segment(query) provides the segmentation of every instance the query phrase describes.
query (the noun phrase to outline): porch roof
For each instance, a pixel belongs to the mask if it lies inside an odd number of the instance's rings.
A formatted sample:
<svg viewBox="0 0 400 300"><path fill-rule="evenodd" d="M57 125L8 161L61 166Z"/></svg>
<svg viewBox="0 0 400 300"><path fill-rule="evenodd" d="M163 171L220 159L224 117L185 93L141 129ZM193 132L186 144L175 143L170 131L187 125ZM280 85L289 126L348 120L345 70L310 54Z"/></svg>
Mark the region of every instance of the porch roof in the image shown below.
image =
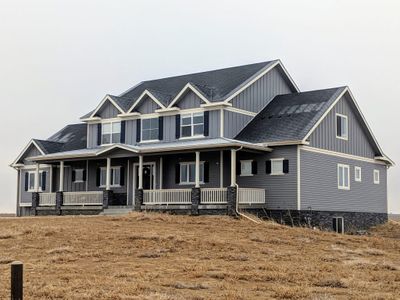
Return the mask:
<svg viewBox="0 0 400 300"><path fill-rule="evenodd" d="M50 161L81 158L93 158L104 155L113 150L120 149L137 154L144 154L166 152L170 152L186 150L195 150L208 149L241 147L254 150L269 152L273 150L263 145L225 138L211 138L209 139L198 139L184 140L172 142L165 142L142 144L133 145L121 144L116 144L105 146L61 152L42 155L28 158L31 161Z"/></svg>

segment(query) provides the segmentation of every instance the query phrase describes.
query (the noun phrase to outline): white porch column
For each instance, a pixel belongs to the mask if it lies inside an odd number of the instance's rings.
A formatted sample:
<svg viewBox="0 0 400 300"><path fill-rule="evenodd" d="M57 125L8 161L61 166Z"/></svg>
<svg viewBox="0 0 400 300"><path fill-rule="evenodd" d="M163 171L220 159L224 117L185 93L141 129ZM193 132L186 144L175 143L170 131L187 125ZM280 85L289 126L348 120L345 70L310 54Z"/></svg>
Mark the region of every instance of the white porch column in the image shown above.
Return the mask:
<svg viewBox="0 0 400 300"><path fill-rule="evenodd" d="M234 187L236 183L236 153L235 149L231 149L231 187Z"/></svg>
<svg viewBox="0 0 400 300"><path fill-rule="evenodd" d="M138 183L138 189L143 189L143 155L139 155L139 166L138 170L139 174L138 173L139 178Z"/></svg>
<svg viewBox="0 0 400 300"><path fill-rule="evenodd" d="M35 176L34 186L34 190L35 192L39 192L39 171L40 167L39 163L36 163Z"/></svg>
<svg viewBox="0 0 400 300"><path fill-rule="evenodd" d="M195 187L198 188L200 187L200 152L198 151L195 152L196 157L195 162Z"/></svg>
<svg viewBox="0 0 400 300"><path fill-rule="evenodd" d="M223 188L223 175L224 171L223 156L223 150L221 150L220 153L220 188Z"/></svg>
<svg viewBox="0 0 400 300"><path fill-rule="evenodd" d="M162 156L160 157L159 168L160 175L159 180L159 189L161 190L163 187L163 158Z"/></svg>
<svg viewBox="0 0 400 300"><path fill-rule="evenodd" d="M106 174L106 190L110 190L111 184L111 158L107 157Z"/></svg>
<svg viewBox="0 0 400 300"><path fill-rule="evenodd" d="M62 192L64 191L64 161L60 161L60 176L59 191Z"/></svg>

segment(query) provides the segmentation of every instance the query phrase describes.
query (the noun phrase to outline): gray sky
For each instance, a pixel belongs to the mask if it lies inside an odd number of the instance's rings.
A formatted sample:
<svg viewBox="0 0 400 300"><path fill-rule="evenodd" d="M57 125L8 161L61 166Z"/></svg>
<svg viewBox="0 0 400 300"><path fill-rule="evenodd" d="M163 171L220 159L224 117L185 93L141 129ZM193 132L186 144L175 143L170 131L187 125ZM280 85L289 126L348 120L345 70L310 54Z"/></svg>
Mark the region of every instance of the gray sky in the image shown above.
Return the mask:
<svg viewBox="0 0 400 300"><path fill-rule="evenodd" d="M119 94L140 81L144 80L280 58L302 91L307 90L349 85L373 131L387 155L400 164L399 118L397 114L400 106L398 96L400 60L400 1L248 1L173 1L88 1L82 0L54 1L0 1L0 90L3 115L0 128L1 146L0 166L1 212L14 212L16 197L16 171L8 167L31 138L46 138L67 124L77 122L79 117L94 108L106 93ZM389 169L389 211L400 213L399 184L400 168Z"/></svg>

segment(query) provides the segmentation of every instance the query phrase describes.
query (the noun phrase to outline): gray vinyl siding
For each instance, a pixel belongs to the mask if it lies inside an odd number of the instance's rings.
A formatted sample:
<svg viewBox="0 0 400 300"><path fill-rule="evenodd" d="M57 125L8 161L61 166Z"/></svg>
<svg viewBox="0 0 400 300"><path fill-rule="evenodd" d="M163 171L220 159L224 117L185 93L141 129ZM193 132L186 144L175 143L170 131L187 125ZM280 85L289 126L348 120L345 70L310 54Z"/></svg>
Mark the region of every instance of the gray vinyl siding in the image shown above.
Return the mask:
<svg viewBox="0 0 400 300"><path fill-rule="evenodd" d="M224 111L224 137L229 138L234 138L250 121L253 117L246 115L238 113L225 110Z"/></svg>
<svg viewBox="0 0 400 300"><path fill-rule="evenodd" d="M176 102L176 106L177 106L181 109L199 108L201 106L199 105L205 102L199 98L194 92L190 91L181 97L181 99Z"/></svg>
<svg viewBox="0 0 400 300"><path fill-rule="evenodd" d="M137 120L127 120L125 124L126 124L125 140L126 144L128 144L132 145L136 144L136 133L137 135L136 128L136 124Z"/></svg>
<svg viewBox="0 0 400 300"><path fill-rule="evenodd" d="M96 114L98 116L102 118L103 119L114 118L118 117L117 116L120 112L110 101L106 101Z"/></svg>
<svg viewBox="0 0 400 300"><path fill-rule="evenodd" d="M142 99L138 106L134 110L143 114L147 114L154 113L156 109L158 109L160 108L158 104L153 101L150 97L147 96L143 99Z"/></svg>
<svg viewBox="0 0 400 300"><path fill-rule="evenodd" d="M40 151L32 144L27 150L23 156L20 160L25 165L30 165L35 164L32 162L27 160L26 158L31 157L38 156L42 155Z"/></svg>
<svg viewBox="0 0 400 300"><path fill-rule="evenodd" d="M301 150L301 178L301 210L339 211L362 212L387 213L387 173L386 166L363 161L355 160L307 151ZM350 190L344 190L338 189L338 177L337 172L338 164L345 164L350 166ZM355 182L354 169L355 166L361 167L362 178L362 182ZM374 184L373 179L373 170L376 169L380 171L380 184Z"/></svg>
<svg viewBox="0 0 400 300"><path fill-rule="evenodd" d="M237 161L251 159L257 161L257 174L250 176L243 176L237 175L237 182L240 188L261 188L266 190L266 203L268 209L290 209L297 210L297 146L286 146L284 147L275 147L271 153L257 154L243 152L239 152L237 156ZM289 160L289 173L282 175L274 175L266 174L266 161L274 158L283 158Z"/></svg>
<svg viewBox="0 0 400 300"><path fill-rule="evenodd" d="M258 113L263 108L277 95L290 93L293 92L290 87L284 74L280 67L275 67L251 85L238 95L231 100L234 107Z"/></svg>
<svg viewBox="0 0 400 300"><path fill-rule="evenodd" d="M87 142L88 148L92 148L97 147L97 140L98 124L88 124L88 133Z"/></svg>
<svg viewBox="0 0 400 300"><path fill-rule="evenodd" d="M375 152L368 137L367 136L365 130L361 124L360 120L355 113L355 108L350 105L350 100L346 94L337 102L337 103L327 115L311 135L309 139L310 141L310 146L316 147L338 152L346 153L359 156L371 158L375 157ZM348 140L345 140L336 138L336 113L348 116Z"/></svg>
<svg viewBox="0 0 400 300"><path fill-rule="evenodd" d="M22 169L21 172L22 177L21 178L21 203L32 203L32 192L25 191L25 173L33 171L34 173L35 169L31 169L27 170L28 169ZM50 168L46 168L40 168L40 171L45 171L47 172L46 179L46 189L43 191L41 192L50 192Z"/></svg>

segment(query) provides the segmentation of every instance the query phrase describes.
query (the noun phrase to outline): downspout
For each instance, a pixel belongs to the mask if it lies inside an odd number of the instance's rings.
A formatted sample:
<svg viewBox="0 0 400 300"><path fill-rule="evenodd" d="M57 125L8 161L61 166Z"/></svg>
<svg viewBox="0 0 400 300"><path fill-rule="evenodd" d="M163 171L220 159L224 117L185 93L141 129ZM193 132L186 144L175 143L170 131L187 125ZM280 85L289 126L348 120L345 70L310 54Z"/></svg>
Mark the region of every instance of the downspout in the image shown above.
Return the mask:
<svg viewBox="0 0 400 300"><path fill-rule="evenodd" d="M244 214L239 212L238 193L239 195L239 184L238 186L237 181L235 181L236 193L236 203L235 210L237 214L248 219L249 220L257 224L258 224L262 223L249 217ZM237 149L233 149L233 151L237 152L241 150L242 150L243 146L239 146L241 147Z"/></svg>

